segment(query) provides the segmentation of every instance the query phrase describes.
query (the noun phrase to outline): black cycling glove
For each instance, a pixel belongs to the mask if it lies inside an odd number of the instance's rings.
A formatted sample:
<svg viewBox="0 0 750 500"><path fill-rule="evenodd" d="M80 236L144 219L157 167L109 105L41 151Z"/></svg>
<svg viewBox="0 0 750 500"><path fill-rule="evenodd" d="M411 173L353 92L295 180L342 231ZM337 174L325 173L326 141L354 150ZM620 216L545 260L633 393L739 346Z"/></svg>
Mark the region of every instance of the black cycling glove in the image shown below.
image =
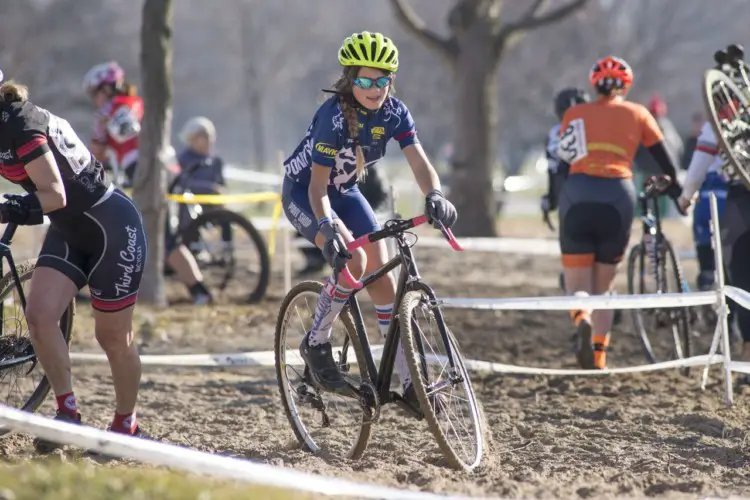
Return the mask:
<svg viewBox="0 0 750 500"><path fill-rule="evenodd" d="M442 223L446 228L450 228L457 221L457 212L453 204L444 197L441 191L437 190L431 190L426 197L426 202L425 213L434 227L439 228L435 221Z"/></svg>

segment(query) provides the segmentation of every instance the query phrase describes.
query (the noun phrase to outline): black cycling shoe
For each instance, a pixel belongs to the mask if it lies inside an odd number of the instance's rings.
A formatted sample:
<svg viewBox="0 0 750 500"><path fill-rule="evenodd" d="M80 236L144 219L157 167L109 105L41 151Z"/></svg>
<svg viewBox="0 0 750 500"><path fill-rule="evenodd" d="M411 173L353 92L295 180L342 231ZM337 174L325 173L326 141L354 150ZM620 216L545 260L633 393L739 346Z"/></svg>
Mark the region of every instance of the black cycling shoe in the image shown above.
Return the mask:
<svg viewBox="0 0 750 500"><path fill-rule="evenodd" d="M338 368L333 358L331 344L327 343L311 346L308 343L309 333L304 336L299 348L300 353L308 368L314 383L324 390L332 392L338 392L348 387Z"/></svg>
<svg viewBox="0 0 750 500"><path fill-rule="evenodd" d="M584 369L596 369L594 358L594 351L592 341L592 324L586 319L581 319L577 327L577 347L576 356L580 367Z"/></svg>
<svg viewBox="0 0 750 500"><path fill-rule="evenodd" d="M34 438L33 444L37 452L41 454L47 454L63 447L65 445L53 441L49 441L41 438ZM77 417L73 417L66 413L61 413L58 409L53 420L77 424L81 424L81 414L77 412Z"/></svg>

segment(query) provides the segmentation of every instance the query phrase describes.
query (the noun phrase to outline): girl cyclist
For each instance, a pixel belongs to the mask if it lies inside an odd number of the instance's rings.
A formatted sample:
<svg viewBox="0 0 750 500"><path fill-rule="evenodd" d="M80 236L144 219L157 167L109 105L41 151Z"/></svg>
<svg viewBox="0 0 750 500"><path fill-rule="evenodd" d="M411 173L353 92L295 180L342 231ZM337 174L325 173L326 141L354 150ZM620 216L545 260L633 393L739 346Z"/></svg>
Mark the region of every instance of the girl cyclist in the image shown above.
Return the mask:
<svg viewBox="0 0 750 500"><path fill-rule="evenodd" d="M0 176L20 186L28 193L24 196L6 195L7 201L0 204L0 222L27 225L42 225L44 213L48 215L50 223L32 276L25 314L34 350L56 397L57 407L56 420L78 423L81 419L72 385L69 352L59 327L60 319L80 288L89 285L94 313L96 338L108 357L115 391L116 408L110 431L139 435L135 410L141 373L140 358L133 342L132 317L147 251L146 240L140 213L131 200L105 179L102 164L96 160L66 121L29 102L27 87L8 81L0 86ZM35 440L39 452L50 452L56 445L43 440Z"/></svg>
<svg viewBox="0 0 750 500"><path fill-rule="evenodd" d="M625 61L616 57L606 57L595 63L588 77L598 96L593 102L579 104L568 109L563 116L558 151L561 161L558 169L568 173L560 194L560 242L567 294L610 294L617 267L628 245L634 212L635 196L632 180L632 161L641 142L650 152L664 173L673 179L665 193L675 200L682 190L676 181L674 165L664 146L664 138L653 116L640 104L625 101L624 97L633 82L633 72ZM613 317L612 310L591 311L579 309L570 312L578 333L578 362L585 369L605 369L606 354Z"/></svg>
<svg viewBox="0 0 750 500"><path fill-rule="evenodd" d="M284 163L285 175L282 191L282 200L286 216L302 235L321 249L328 263L340 262L350 256L349 269L356 278L383 265L388 260L385 242L372 243L349 255L345 248L346 243L357 237L380 229L372 209L359 190L356 181L366 175L366 170L384 156L387 141L394 139L398 142L426 199L426 211L430 219L451 227L457 219L456 208L441 194L439 178L418 141L414 122L405 104L392 96L394 75L399 66L398 51L393 41L381 34L364 31L346 38L337 54L344 71L334 86L334 96L326 100L317 110L302 142ZM324 389L334 391L346 386L332 356L330 341L332 324L351 294L350 284L330 277L319 298L311 331L302 340L300 351L316 382ZM381 331L385 335L391 319L395 290L395 281L388 275L369 286L368 291L375 305ZM417 406L402 346L396 356L396 370L403 386L405 399Z"/></svg>

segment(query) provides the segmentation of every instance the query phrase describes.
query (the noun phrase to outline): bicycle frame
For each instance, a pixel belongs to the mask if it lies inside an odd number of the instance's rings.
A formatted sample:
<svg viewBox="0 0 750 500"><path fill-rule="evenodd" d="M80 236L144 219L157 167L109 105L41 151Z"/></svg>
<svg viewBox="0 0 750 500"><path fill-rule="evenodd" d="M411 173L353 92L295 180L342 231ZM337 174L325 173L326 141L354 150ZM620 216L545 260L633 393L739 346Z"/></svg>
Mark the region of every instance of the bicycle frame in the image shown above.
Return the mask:
<svg viewBox="0 0 750 500"><path fill-rule="evenodd" d="M644 258L652 259L653 265L652 272L657 286L662 287L661 265L659 248L663 238L662 234L661 217L658 201L659 191L653 186L648 186L643 192L639 193L638 200L641 208L642 214L640 218L643 224L643 233L642 242L644 247L644 251L640 257L640 265L642 270L647 268L644 265ZM645 235L650 233L652 240L651 255L646 255ZM644 289L639 291L644 294Z"/></svg>
<svg viewBox="0 0 750 500"><path fill-rule="evenodd" d="M455 370L455 365L452 348L441 311L437 306L437 298L431 287L422 281L411 248L404 236L404 232L423 222L419 217L414 219L388 221L383 229L366 236L368 242L375 242L388 237L396 238L398 253L380 268L363 278L359 288L355 288L347 304L352 315L359 340L364 351L369 379L374 386L380 403L396 402L415 416L421 418L421 412L405 403L399 395L389 390L400 335L397 314L393 315L385 340L379 370L372 355L362 313L355 294L401 265L394 304L399 305L407 291L420 290L425 292L434 308L434 313L451 368ZM427 372L424 349L421 338L416 338L423 365L423 373ZM443 230L447 240L453 237L448 231ZM347 353L348 337L344 344L343 354ZM360 395L359 388L352 388Z"/></svg>
<svg viewBox="0 0 750 500"><path fill-rule="evenodd" d="M10 270L12 276L17 290L18 290L19 296L23 310L26 310L26 300L24 292L22 288L10 247L13 238L19 225L12 223L8 223L0 239L0 276L4 276L4 260L7 259ZM1 336L4 323L4 307L0 307L0 334Z"/></svg>

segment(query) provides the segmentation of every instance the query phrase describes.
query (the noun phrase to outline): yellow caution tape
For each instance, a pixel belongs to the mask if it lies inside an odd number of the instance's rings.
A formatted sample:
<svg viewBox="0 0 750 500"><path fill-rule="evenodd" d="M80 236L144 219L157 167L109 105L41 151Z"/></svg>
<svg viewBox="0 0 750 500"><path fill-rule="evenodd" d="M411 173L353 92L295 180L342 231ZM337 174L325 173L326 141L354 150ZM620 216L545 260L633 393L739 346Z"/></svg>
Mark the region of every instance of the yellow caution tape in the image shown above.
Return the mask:
<svg viewBox="0 0 750 500"><path fill-rule="evenodd" d="M260 193L234 194L194 194L190 193L184 194L168 194L167 199L180 203L193 204L215 204L246 203L255 203L259 202L280 200L280 194L272 192L264 192Z"/></svg>

